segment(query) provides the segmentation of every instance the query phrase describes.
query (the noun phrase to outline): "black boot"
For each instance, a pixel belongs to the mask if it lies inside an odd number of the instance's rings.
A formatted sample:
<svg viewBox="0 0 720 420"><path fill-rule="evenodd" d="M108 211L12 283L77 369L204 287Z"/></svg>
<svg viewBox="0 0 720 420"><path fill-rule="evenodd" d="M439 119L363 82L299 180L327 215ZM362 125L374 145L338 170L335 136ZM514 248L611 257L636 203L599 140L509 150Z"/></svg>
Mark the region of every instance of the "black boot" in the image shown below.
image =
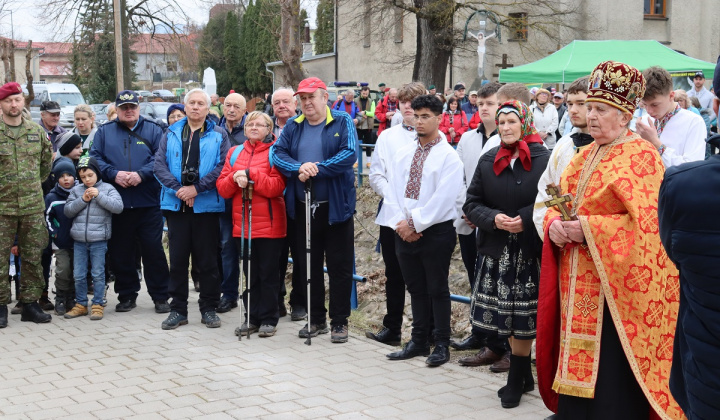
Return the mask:
<svg viewBox="0 0 720 420"><path fill-rule="evenodd" d="M46 311L50 311L54 309L54 307L53 303L49 300L48 293L49 292L45 291L39 300L39 305L42 309Z"/></svg>
<svg viewBox="0 0 720 420"><path fill-rule="evenodd" d="M7 305L0 305L0 328L3 328L7 327L8 323L8 310Z"/></svg>
<svg viewBox="0 0 720 420"><path fill-rule="evenodd" d="M21 318L21 321L31 321L37 323L46 323L50 322L52 318L50 314L44 313L37 302L33 302L31 303L24 303L23 306Z"/></svg>
<svg viewBox="0 0 720 420"><path fill-rule="evenodd" d="M532 392L535 384L533 375L531 369L528 369L526 373L523 390L523 393ZM497 392L498 398L502 398L504 392L507 387L507 385L500 388Z"/></svg>
<svg viewBox="0 0 720 420"><path fill-rule="evenodd" d="M501 403L503 408L513 408L518 406L523 392L525 380L527 372L531 370L530 365L530 356L521 356L511 355L510 372L509 370L507 385L501 398Z"/></svg>
<svg viewBox="0 0 720 420"><path fill-rule="evenodd" d="M66 303L66 292L61 290L57 290L55 296L55 314L61 316L65 314L66 310L65 301Z"/></svg>

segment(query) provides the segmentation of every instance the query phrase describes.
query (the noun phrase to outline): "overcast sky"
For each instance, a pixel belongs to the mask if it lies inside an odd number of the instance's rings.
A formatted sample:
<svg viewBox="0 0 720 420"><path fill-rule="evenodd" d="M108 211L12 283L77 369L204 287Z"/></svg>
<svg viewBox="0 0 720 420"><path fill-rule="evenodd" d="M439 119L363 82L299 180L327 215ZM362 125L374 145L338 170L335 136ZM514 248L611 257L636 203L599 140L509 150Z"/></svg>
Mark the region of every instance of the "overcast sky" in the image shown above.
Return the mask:
<svg viewBox="0 0 720 420"><path fill-rule="evenodd" d="M42 42L55 41L67 41L70 37L73 28L63 28L55 33L52 29L40 24L38 16L42 11L38 4L43 4L44 0L0 0L0 5L6 4L0 15L0 36L9 37L14 36L14 39L25 41L29 39ZM212 4L212 0L177 0L183 7L185 12L195 24L205 24L208 19L209 10ZM315 11L317 0L301 0L301 6L308 11L311 27L315 28ZM11 23L11 16L10 9L12 13L12 26Z"/></svg>

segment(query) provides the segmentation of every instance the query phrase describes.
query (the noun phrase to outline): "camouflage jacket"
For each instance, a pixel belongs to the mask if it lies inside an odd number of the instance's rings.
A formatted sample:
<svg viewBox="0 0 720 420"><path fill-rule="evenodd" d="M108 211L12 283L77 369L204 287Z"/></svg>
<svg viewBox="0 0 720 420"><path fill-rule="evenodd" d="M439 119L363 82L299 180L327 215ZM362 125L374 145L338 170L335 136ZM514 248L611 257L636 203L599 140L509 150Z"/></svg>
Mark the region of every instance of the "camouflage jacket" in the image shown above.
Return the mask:
<svg viewBox="0 0 720 420"><path fill-rule="evenodd" d="M50 175L52 161L52 146L44 129L30 120L23 119L21 128L16 139L10 129L0 116L0 215L11 216L18 216L44 212L44 203L42 193L41 182Z"/></svg>

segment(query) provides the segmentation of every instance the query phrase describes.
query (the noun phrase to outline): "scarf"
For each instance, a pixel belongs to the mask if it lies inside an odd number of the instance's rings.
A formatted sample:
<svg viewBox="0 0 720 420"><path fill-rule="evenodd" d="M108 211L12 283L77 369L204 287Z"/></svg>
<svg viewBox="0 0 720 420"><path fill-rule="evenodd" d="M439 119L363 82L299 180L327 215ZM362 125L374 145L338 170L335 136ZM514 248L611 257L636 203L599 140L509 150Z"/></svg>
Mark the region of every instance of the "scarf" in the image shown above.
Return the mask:
<svg viewBox="0 0 720 420"><path fill-rule="evenodd" d="M594 141L594 140L591 135L585 133L577 132L575 133L574 133L570 136L573 141L575 148L579 148L588 145Z"/></svg>
<svg viewBox="0 0 720 420"><path fill-rule="evenodd" d="M661 135L665 127L672 117L679 113L680 109L679 103L676 106L674 110L668 113L659 120L655 120L655 127L659 136Z"/></svg>
<svg viewBox="0 0 720 420"><path fill-rule="evenodd" d="M519 117L521 125L521 139L511 145L501 141L501 146L496 155L493 165L493 169L497 177L509 165L512 157L517 150L519 154L519 158L524 169L528 172L531 168L531 154L527 143L537 143L542 144L542 140L534 127L532 113L530 113L527 105L519 101L510 101L502 104L496 114L496 123L499 128L499 115L511 113Z"/></svg>

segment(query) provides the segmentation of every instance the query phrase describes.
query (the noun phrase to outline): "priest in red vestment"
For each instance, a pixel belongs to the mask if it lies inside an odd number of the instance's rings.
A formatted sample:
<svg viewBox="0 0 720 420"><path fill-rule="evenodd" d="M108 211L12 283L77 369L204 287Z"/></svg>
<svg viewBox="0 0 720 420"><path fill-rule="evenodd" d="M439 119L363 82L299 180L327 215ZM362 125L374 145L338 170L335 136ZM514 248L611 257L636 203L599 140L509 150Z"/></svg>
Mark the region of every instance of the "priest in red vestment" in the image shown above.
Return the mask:
<svg viewBox="0 0 720 420"><path fill-rule="evenodd" d="M571 220L563 220L557 208L550 208L545 217L545 233L538 308L537 343L538 384L545 403L561 419L683 419L684 414L670 393L668 384L679 301L678 273L663 248L659 236L657 209L659 190L665 169L658 150L627 128L635 109L645 90L645 80L637 69L622 63L607 61L597 66L590 75L587 122L595 143L574 157L562 176L560 186L561 192L572 194L573 198L569 205Z"/></svg>

